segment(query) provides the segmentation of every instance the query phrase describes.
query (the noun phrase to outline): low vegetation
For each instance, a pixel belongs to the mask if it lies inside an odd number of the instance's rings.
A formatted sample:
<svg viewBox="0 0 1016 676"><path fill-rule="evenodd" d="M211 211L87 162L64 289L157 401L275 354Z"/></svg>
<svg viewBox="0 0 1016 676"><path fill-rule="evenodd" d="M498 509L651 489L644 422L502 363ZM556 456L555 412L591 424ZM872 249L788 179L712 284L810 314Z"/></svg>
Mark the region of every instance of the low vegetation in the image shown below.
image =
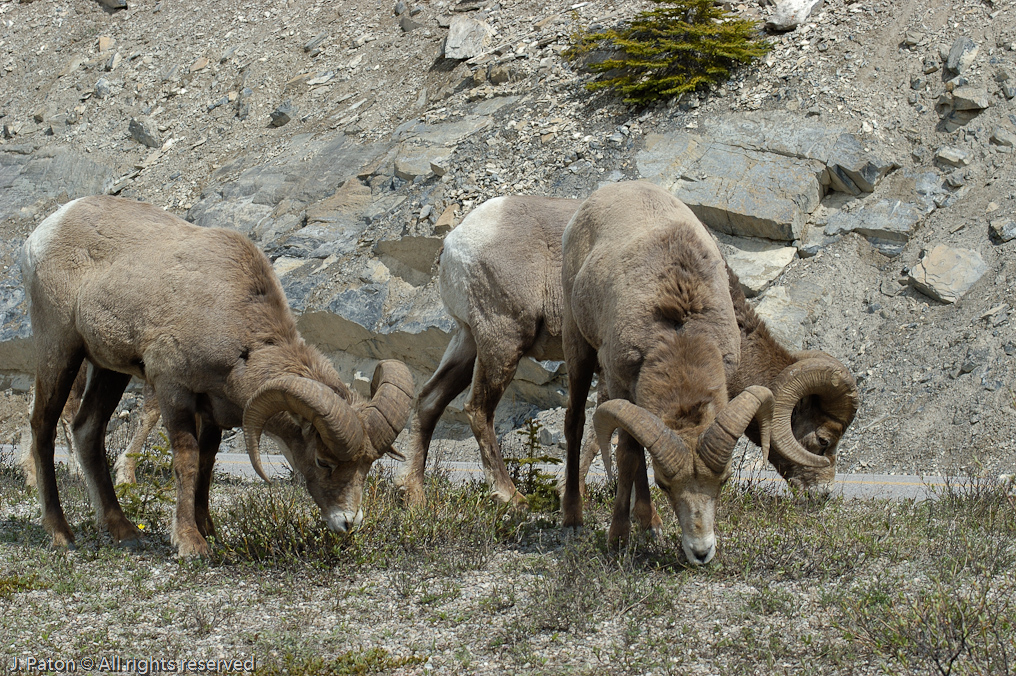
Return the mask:
<svg viewBox="0 0 1016 676"><path fill-rule="evenodd" d="M711 0L652 0L658 8L639 13L629 24L618 28L581 33L573 37L572 45L564 54L570 60L588 60L588 69L603 76L586 86L589 90L613 89L629 103L642 105L705 89L726 81L736 67L747 64L769 52L772 46L760 37L757 24L727 12Z"/></svg>
<svg viewBox="0 0 1016 676"><path fill-rule="evenodd" d="M688 673L696 668L724 674L1012 674L1016 669L1016 500L1010 487L983 481L949 487L934 501L799 501L777 494L761 483L726 487L717 519L719 550L713 565L687 568L675 519L665 506L663 538L634 537L622 551L608 551L604 530L610 511L610 488L593 485L583 534L565 540L553 511L518 512L489 499L485 484L454 485L441 475L427 479L427 507L406 510L388 472L375 471L365 491L367 517L359 530L346 538L327 531L305 490L290 480L267 485L219 477L212 494L218 533L211 560L180 562L169 540L170 505L157 500L145 501L147 542L137 551L121 550L95 528L83 481L62 471L59 478L79 550L53 552L39 522L36 496L23 490L21 472L7 455L0 463L0 619L6 656L199 658L257 658L258 673L504 673ZM142 461L139 491L165 473L160 460Z"/></svg>

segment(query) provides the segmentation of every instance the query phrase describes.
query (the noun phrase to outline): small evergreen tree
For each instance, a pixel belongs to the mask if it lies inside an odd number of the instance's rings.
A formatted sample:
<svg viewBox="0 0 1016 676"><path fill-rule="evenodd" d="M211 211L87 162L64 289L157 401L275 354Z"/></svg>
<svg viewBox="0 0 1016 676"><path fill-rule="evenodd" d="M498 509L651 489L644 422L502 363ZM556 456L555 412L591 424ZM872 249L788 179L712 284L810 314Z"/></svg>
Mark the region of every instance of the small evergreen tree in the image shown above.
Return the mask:
<svg viewBox="0 0 1016 676"><path fill-rule="evenodd" d="M617 56L589 66L592 71L607 74L604 78L587 85L590 90L613 88L623 95L625 103L644 104L704 88L726 80L737 65L748 63L771 50L771 45L759 37L754 21L738 18L714 5L713 0L652 0L659 8L639 13L628 27L575 36L571 47L565 53L566 59L575 60L592 51L605 48L619 52Z"/></svg>

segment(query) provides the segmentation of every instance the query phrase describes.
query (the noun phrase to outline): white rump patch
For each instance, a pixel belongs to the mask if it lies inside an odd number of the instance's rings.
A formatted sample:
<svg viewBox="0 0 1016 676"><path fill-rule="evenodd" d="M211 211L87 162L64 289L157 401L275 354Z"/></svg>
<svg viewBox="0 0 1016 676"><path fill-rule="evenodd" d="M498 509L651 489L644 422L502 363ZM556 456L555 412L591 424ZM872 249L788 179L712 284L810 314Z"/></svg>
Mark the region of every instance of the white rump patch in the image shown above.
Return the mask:
<svg viewBox="0 0 1016 676"><path fill-rule="evenodd" d="M66 213L78 202L80 198L68 202L62 206L55 212L42 221L26 240L24 246L23 271L27 274L34 273L38 261L45 257L50 244L57 235Z"/></svg>
<svg viewBox="0 0 1016 676"><path fill-rule="evenodd" d="M445 306L451 316L463 323L468 324L470 309L469 300L466 291L473 273L473 269L481 258L487 245L497 238L506 196L489 199L469 213L462 223L450 232L445 238L439 279L441 296Z"/></svg>

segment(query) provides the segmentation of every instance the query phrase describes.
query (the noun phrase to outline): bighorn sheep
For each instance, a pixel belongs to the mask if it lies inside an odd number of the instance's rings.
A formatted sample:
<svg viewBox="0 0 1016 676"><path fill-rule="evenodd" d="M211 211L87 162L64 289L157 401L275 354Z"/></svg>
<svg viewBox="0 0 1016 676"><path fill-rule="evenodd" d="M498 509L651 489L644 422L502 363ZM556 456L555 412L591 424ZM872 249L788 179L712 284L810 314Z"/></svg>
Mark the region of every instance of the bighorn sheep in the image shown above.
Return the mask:
<svg viewBox="0 0 1016 676"><path fill-rule="evenodd" d="M788 352L772 335L764 322L747 302L735 273L728 268L729 289L741 335L740 364L733 378L728 380L728 393L732 398L754 384L770 388L775 397L772 430L772 451L768 459L792 487L827 493L834 479L837 443L854 418L859 405L859 392L855 380L843 364L825 352L817 351ZM753 422L744 433L756 444L760 443L759 429Z"/></svg>
<svg viewBox="0 0 1016 676"><path fill-rule="evenodd" d="M472 382L472 391L465 410L480 448L484 472L495 496L503 502L524 503L524 498L515 487L504 464L494 430L494 411L524 355L543 360L562 360L560 336L561 316L561 236L565 225L579 206L580 200L511 195L488 200L471 212L446 238L440 261L439 283L444 306L458 326L434 375L421 387L412 428L412 453L409 469L401 480L410 504L424 503L423 477L426 460L435 425L448 404ZM586 469L594 455L587 454Z"/></svg>
<svg viewBox="0 0 1016 676"><path fill-rule="evenodd" d="M136 483L136 470L137 460L148 437L157 424L160 417L158 403L151 385L146 383L144 387L141 424L129 443L127 449L119 455L114 465L116 485ZM73 419L79 407L87 379L87 367L83 364L75 379L60 417L60 425L67 446L71 464L76 468L81 466L76 460L77 453L71 432ZM31 430L29 426L24 433L21 448L21 464L25 473L27 486L34 488L37 484L35 465L31 452Z"/></svg>
<svg viewBox="0 0 1016 676"><path fill-rule="evenodd" d="M650 498L643 446L651 453L657 483L667 494L682 526L682 547L690 563L707 564L715 554L714 515L720 489L729 477L733 446L754 417L761 423L763 453L767 455L773 396L767 388L753 385L728 402L727 381L734 376L739 362L740 340L724 260L714 239L686 206L664 190L648 182L628 182L602 187L585 200L563 232L563 347L569 375L569 399L565 424L567 450L566 483L562 508L564 527L582 526L582 502L579 495L579 458L585 403L594 371L600 370L609 400L597 407L593 424L600 444L606 447L615 428L620 430L616 452L618 483L608 541L626 540L630 531L631 492L635 489L634 515L645 528L661 528Z"/></svg>
<svg viewBox="0 0 1016 676"><path fill-rule="evenodd" d="M506 501L517 495L502 461L493 430L493 413L523 354L542 359L560 359L560 304L561 236L582 200L519 196L493 198L474 209L446 239L440 267L442 301L459 326L437 370L421 389L412 430L412 455L408 472L401 478L410 503L422 503L424 467L434 429L447 404L473 381L474 393L467 407L489 480L497 496ZM735 398L750 384L766 386L774 392L776 407L770 462L791 484L807 488L822 487L832 480L835 466L816 455L834 460L833 449L857 409L857 391L843 365L827 354L810 352L792 354L776 342L746 299L731 270L730 293L742 335L740 364L736 375L727 382L729 398ZM581 458L580 477L584 477L598 448L593 435L587 435ZM746 434L760 445L759 428L752 422ZM798 358L820 358L800 371L795 365ZM806 390L800 390L801 374L808 373ZM490 387L491 373L501 389Z"/></svg>
<svg viewBox="0 0 1016 676"><path fill-rule="evenodd" d="M86 356L90 364L87 385L72 428L98 520L119 544L138 540L140 532L124 515L113 491L103 447L105 425L132 374L153 385L172 447L177 499L172 539L183 557L209 552L205 537L214 533L208 506L209 483L223 428L242 425L251 462L264 479L258 444L264 431L285 444L330 529L341 533L360 523L363 480L373 461L388 451L407 418L414 388L407 368L399 362L380 362L374 376L371 401L363 402L344 385L330 363L301 338L279 282L267 258L246 238L231 230L196 227L152 205L108 196L96 196L70 201L42 222L24 244L21 263L34 335L37 369L31 425L43 520L55 546L72 546L74 538L61 509L54 473L53 446L56 424L77 371Z"/></svg>

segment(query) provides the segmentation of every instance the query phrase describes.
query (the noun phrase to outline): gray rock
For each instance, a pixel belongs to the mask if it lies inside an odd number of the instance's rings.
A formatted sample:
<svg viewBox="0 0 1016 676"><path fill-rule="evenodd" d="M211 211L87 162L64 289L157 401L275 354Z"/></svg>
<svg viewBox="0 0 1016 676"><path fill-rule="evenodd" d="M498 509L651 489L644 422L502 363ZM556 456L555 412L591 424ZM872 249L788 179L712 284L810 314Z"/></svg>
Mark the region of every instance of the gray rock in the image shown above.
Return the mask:
<svg viewBox="0 0 1016 676"><path fill-rule="evenodd" d="M237 110L237 118L244 121L248 116L250 111L251 99L253 95L253 91L249 87L244 87L240 92L236 100Z"/></svg>
<svg viewBox="0 0 1016 676"><path fill-rule="evenodd" d="M822 190L820 180L825 168L821 163L750 150L681 132L667 136L653 135L646 136L646 147L638 156L638 167L642 176L664 187L688 205L704 223L721 232L734 235L788 241L799 238L809 215L820 203Z"/></svg>
<svg viewBox="0 0 1016 676"><path fill-rule="evenodd" d="M1016 220L1010 218L1004 219L997 219L990 222L989 227L989 233L992 239L1001 243L1006 243L1016 238Z"/></svg>
<svg viewBox="0 0 1016 676"><path fill-rule="evenodd" d="M116 10L119 9L127 9L128 5L127 0L97 0L100 5L107 8Z"/></svg>
<svg viewBox="0 0 1016 676"><path fill-rule="evenodd" d="M406 12L408 8L406 2L403 0L398 0L394 8L394 12L396 16L400 16Z"/></svg>
<svg viewBox="0 0 1016 676"><path fill-rule="evenodd" d="M102 77L95 83L94 92L95 96L100 99L104 99L110 96L112 92L112 86L106 78Z"/></svg>
<svg viewBox="0 0 1016 676"><path fill-rule="evenodd" d="M272 127L281 127L291 121L296 114L295 108L291 100L287 100L270 113Z"/></svg>
<svg viewBox="0 0 1016 676"><path fill-rule="evenodd" d="M444 49L444 58L455 59L469 59L484 53L490 45L494 33L489 26L483 22L464 15L454 15L449 24L449 30Z"/></svg>
<svg viewBox="0 0 1016 676"><path fill-rule="evenodd" d="M996 127L993 131L989 141L996 145L1006 147L1012 147L1016 146L1016 134L1009 130L1003 127Z"/></svg>
<svg viewBox="0 0 1016 676"><path fill-rule="evenodd" d="M821 286L801 281L791 287L779 286L769 287L755 308L756 312L763 318L770 329L781 343L793 349L802 349L808 332L804 325L808 320L813 320L816 313L821 307L829 303L829 294Z"/></svg>
<svg viewBox="0 0 1016 676"><path fill-rule="evenodd" d="M405 34L422 27L423 25L414 21L409 15L405 15L399 18L399 24L401 29Z"/></svg>
<svg viewBox="0 0 1016 676"><path fill-rule="evenodd" d="M747 297L755 297L764 290L780 275L793 260L796 254L796 248L782 246L766 240L754 240L717 234L716 236L725 259L730 267L738 276L741 287Z"/></svg>
<svg viewBox="0 0 1016 676"><path fill-rule="evenodd" d="M939 149L935 155L935 159L942 164L953 167L964 167L970 165L973 159L973 153L969 150L965 148L954 146L947 146Z"/></svg>
<svg viewBox="0 0 1016 676"><path fill-rule="evenodd" d="M766 28L775 31L785 31L792 30L806 21L815 9L821 5L822 0L779 0L776 4L774 13L766 23Z"/></svg>
<svg viewBox="0 0 1016 676"><path fill-rule="evenodd" d="M988 108L990 104L989 97L987 91L984 87L964 86L953 89L952 96L952 107L954 111L981 110Z"/></svg>
<svg viewBox="0 0 1016 676"><path fill-rule="evenodd" d="M872 204L866 204L861 208L851 212L840 211L830 216L823 232L828 236L841 236L848 232L855 232L863 236L885 255L898 256L927 212L927 209L917 204L896 199L881 199Z"/></svg>
<svg viewBox="0 0 1016 676"><path fill-rule="evenodd" d="M703 120L698 131L684 130L665 135L650 134L645 139L645 149L636 156L640 175L668 189L689 205L699 218L715 229L728 234L786 241L800 239L809 215L819 205L825 186L853 194L870 191L894 165L865 150L862 143L854 136L810 118L777 113L750 116L732 115Z"/></svg>
<svg viewBox="0 0 1016 676"><path fill-rule="evenodd" d="M305 52L312 52L316 50L328 39L329 35L328 33L320 33L313 38L304 45L303 48Z"/></svg>
<svg viewBox="0 0 1016 676"><path fill-rule="evenodd" d="M444 237L421 237L407 236L397 240L379 241L375 247L375 252L383 263L396 275L415 286L421 286L430 282L433 277L439 253L443 245Z"/></svg>
<svg viewBox="0 0 1016 676"><path fill-rule="evenodd" d="M946 60L946 65L947 69L955 73L962 73L966 71L972 63L978 52L978 48L974 42L968 37L961 37L956 39L948 53Z"/></svg>
<svg viewBox="0 0 1016 676"><path fill-rule="evenodd" d="M925 254L919 263L913 267L908 278L909 283L927 296L945 303L953 303L960 299L983 275L987 270L987 265L976 251L939 244Z"/></svg>
<svg viewBox="0 0 1016 676"><path fill-rule="evenodd" d="M395 175L406 181L412 181L418 176L427 177L437 173L433 170L434 165L440 168L445 167L453 149L444 146L424 145L417 145L409 143L400 145L394 164Z"/></svg>
<svg viewBox="0 0 1016 676"><path fill-rule="evenodd" d="M129 124L129 132L131 137L136 141L148 147L155 148L161 147L162 143L158 128L154 120L148 117L142 117L140 118L132 118Z"/></svg>

